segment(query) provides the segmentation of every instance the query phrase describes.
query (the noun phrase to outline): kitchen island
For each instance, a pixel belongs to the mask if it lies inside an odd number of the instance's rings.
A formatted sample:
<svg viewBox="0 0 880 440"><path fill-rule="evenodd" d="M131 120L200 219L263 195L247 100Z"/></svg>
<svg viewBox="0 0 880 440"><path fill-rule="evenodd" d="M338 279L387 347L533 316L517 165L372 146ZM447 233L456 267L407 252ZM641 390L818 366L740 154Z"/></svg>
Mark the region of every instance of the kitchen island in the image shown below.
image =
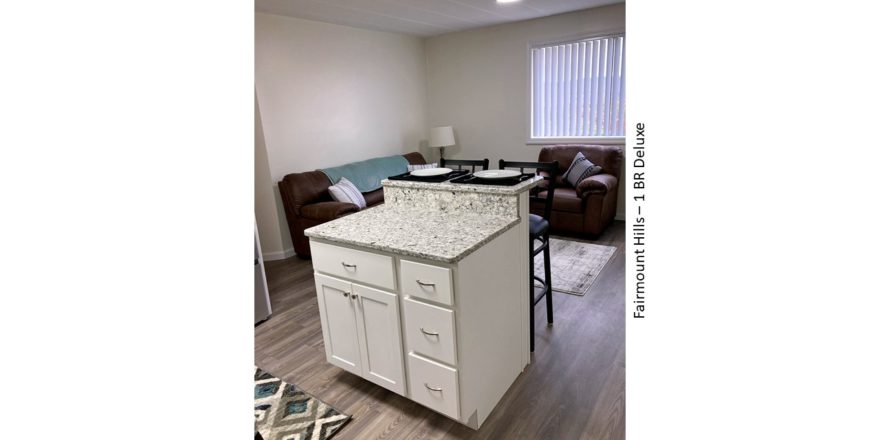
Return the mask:
<svg viewBox="0 0 880 440"><path fill-rule="evenodd" d="M477 430L513 382L529 362L528 277L528 191L542 179L538 176L512 187L384 180L385 204L305 230L310 242L327 361Z"/></svg>

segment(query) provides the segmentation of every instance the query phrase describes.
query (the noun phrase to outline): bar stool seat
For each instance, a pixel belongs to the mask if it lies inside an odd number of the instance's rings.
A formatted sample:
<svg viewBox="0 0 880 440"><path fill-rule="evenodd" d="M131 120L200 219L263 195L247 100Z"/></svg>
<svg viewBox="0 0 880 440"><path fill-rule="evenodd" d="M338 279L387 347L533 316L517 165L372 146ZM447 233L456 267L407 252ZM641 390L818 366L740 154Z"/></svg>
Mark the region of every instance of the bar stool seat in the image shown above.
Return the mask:
<svg viewBox="0 0 880 440"><path fill-rule="evenodd" d="M540 216L533 214L529 214L529 233L531 239L537 238L537 236L543 235L549 228L549 222Z"/></svg>

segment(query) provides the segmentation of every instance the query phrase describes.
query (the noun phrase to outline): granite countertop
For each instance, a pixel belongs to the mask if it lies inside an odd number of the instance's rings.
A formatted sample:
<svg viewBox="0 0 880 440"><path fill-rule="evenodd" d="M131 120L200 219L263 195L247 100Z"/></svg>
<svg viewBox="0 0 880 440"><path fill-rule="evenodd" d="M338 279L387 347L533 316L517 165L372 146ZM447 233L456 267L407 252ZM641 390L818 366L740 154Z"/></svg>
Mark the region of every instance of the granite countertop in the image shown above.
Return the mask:
<svg viewBox="0 0 880 440"><path fill-rule="evenodd" d="M518 223L520 218L511 216L458 213L454 215L428 210L380 205L305 230L305 236L403 255L449 263L457 262Z"/></svg>
<svg viewBox="0 0 880 440"><path fill-rule="evenodd" d="M539 175L513 186L476 185L462 184L454 184L449 182L435 183L394 180L385 179L381 182L383 186L451 191L466 192L472 192L490 194L506 194L515 195L527 190L537 185L544 178Z"/></svg>

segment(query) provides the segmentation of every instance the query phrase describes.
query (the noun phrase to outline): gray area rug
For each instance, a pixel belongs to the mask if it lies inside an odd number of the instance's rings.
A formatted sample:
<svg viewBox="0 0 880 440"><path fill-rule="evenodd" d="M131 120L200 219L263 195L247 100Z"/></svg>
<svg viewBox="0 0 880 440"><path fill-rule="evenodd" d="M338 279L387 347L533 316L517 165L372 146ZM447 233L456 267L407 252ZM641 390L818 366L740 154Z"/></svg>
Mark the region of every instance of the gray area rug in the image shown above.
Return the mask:
<svg viewBox="0 0 880 440"><path fill-rule="evenodd" d="M554 292L561 292L581 296L585 294L592 285L598 275L616 251L616 247L599 245L565 239L550 237L550 250L552 285ZM543 278L544 269L543 253L535 257L535 274Z"/></svg>

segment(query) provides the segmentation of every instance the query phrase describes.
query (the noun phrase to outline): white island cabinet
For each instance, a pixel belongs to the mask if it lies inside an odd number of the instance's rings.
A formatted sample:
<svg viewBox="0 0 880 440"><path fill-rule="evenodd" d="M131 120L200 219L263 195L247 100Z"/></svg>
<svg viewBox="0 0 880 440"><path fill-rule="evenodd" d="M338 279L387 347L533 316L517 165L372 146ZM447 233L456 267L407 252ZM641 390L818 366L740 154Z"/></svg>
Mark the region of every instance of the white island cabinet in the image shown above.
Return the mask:
<svg viewBox="0 0 880 440"><path fill-rule="evenodd" d="M477 430L528 363L527 221L522 221L527 190L537 182L531 180L516 188L505 188L507 192L488 192L482 200L479 190L452 193L447 185L386 187L386 204L308 229L327 361ZM436 204L445 197L442 208Z"/></svg>
<svg viewBox="0 0 880 440"><path fill-rule="evenodd" d="M402 347L399 325L399 311L397 295L316 273L315 277L319 300L319 308L322 320L322 328L328 361L348 371L363 377L400 394L405 394L405 384L401 353Z"/></svg>

